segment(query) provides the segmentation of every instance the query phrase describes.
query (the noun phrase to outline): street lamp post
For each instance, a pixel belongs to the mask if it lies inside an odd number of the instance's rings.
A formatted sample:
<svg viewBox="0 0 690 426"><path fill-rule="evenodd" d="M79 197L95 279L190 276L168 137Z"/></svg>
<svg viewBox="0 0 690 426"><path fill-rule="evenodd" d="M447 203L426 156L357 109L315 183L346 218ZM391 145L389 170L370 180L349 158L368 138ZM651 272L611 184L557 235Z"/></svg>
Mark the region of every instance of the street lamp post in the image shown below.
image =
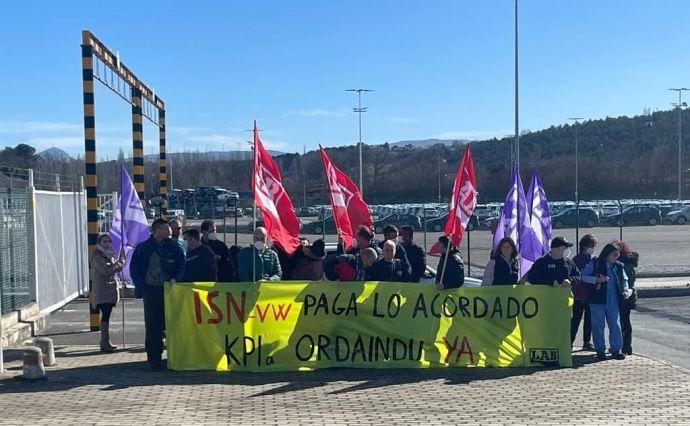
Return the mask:
<svg viewBox="0 0 690 426"><path fill-rule="evenodd" d="M574 196L575 194L576 216L576 242L580 241L579 240L579 178L579 147L578 138L579 122L584 119L580 117L567 118L568 120L574 122L575 132L575 189Z"/></svg>
<svg viewBox="0 0 690 426"><path fill-rule="evenodd" d="M358 88L356 89L348 89L345 91L352 92L356 92L358 96L358 107L353 109L354 112L358 113L358 130L359 136L358 143L359 165L359 187L360 193L363 198L363 165L362 144L363 146L362 137L362 113L367 112L367 107L362 108L361 101L361 96L362 92L371 92L374 90L368 89Z"/></svg>
<svg viewBox="0 0 690 426"><path fill-rule="evenodd" d="M518 42L518 0L515 0L514 5L514 82L515 86L514 88L515 92L514 94L515 124L514 145L515 143L514 154L515 167L516 165L519 171L520 158L519 149L519 73L518 75L519 67Z"/></svg>
<svg viewBox="0 0 690 426"><path fill-rule="evenodd" d="M680 201L682 198L682 136L682 114L681 116L683 104L682 99L682 92L690 89L682 87L680 88L670 88L669 90L678 92L678 105L677 103L678 111L678 200Z"/></svg>

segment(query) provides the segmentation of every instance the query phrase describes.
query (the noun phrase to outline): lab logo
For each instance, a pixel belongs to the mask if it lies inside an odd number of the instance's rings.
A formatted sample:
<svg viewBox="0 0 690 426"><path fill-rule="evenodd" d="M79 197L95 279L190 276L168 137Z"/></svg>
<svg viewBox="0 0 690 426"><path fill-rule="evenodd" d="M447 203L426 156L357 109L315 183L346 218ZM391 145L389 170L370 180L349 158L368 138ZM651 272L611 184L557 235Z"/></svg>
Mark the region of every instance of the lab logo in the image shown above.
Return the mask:
<svg viewBox="0 0 690 426"><path fill-rule="evenodd" d="M559 350L556 348L530 348L530 361L534 363L540 363L546 365L559 365Z"/></svg>

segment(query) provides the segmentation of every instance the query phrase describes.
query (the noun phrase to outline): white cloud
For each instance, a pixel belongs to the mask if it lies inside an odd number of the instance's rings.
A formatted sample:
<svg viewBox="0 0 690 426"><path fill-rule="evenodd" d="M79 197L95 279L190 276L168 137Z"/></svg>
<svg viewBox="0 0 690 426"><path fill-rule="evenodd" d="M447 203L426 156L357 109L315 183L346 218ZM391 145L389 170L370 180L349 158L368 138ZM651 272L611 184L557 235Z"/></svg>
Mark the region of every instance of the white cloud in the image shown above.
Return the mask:
<svg viewBox="0 0 690 426"><path fill-rule="evenodd" d="M441 139L471 139L469 140L478 139L486 139L496 137L500 138L511 132L511 130L474 130L470 131L452 131L444 132L434 137Z"/></svg>
<svg viewBox="0 0 690 426"><path fill-rule="evenodd" d="M316 108L313 109L289 110L284 113L284 117L290 117L294 116L303 117L313 118L318 117L346 117L348 109L335 110L323 109Z"/></svg>

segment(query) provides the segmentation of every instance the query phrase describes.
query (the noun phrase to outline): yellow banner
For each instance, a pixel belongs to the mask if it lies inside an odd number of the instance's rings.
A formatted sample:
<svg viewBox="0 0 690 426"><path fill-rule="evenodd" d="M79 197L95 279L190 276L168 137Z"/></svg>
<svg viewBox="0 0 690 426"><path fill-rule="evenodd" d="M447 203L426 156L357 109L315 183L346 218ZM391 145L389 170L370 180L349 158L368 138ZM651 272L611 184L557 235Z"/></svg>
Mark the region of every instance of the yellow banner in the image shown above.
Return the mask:
<svg viewBox="0 0 690 426"><path fill-rule="evenodd" d="M299 370L332 367L382 368L411 368L489 366L572 366L569 325L572 302L570 289L541 286L505 286L453 289L440 292L428 284L373 282L342 283L285 281L252 283L179 283L165 286L165 302L168 368L178 370L261 371Z"/></svg>

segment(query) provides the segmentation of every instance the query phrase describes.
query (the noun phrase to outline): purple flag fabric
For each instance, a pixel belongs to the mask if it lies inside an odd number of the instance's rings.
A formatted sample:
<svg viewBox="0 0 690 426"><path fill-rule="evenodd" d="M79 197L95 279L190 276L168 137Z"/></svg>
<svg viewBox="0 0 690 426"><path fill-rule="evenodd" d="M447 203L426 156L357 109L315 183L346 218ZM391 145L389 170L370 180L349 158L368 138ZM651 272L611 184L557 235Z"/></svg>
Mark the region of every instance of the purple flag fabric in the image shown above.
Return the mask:
<svg viewBox="0 0 690 426"><path fill-rule="evenodd" d="M550 212L547 200L540 177L537 171L534 171L528 192L526 195L527 203L529 210L531 227L539 244L541 245L541 255L546 254L549 250L552 231Z"/></svg>
<svg viewBox="0 0 690 426"><path fill-rule="evenodd" d="M517 167L515 167L513 171L512 183L504 204L496 231L494 235L493 244L494 249L497 247L500 240L505 237L510 237L516 243L520 257L520 277L524 276L535 261L542 255L541 250L541 246L531 226L523 185Z"/></svg>
<svg viewBox="0 0 690 426"><path fill-rule="evenodd" d="M113 250L119 255L121 247L125 246L126 263L122 273L123 279L127 282L132 282L129 270L132 253L137 244L148 239L150 235L149 225L145 215L143 207L132 182L125 168L121 164L120 169L120 194L118 200L118 205L114 212L109 234L111 238Z"/></svg>

